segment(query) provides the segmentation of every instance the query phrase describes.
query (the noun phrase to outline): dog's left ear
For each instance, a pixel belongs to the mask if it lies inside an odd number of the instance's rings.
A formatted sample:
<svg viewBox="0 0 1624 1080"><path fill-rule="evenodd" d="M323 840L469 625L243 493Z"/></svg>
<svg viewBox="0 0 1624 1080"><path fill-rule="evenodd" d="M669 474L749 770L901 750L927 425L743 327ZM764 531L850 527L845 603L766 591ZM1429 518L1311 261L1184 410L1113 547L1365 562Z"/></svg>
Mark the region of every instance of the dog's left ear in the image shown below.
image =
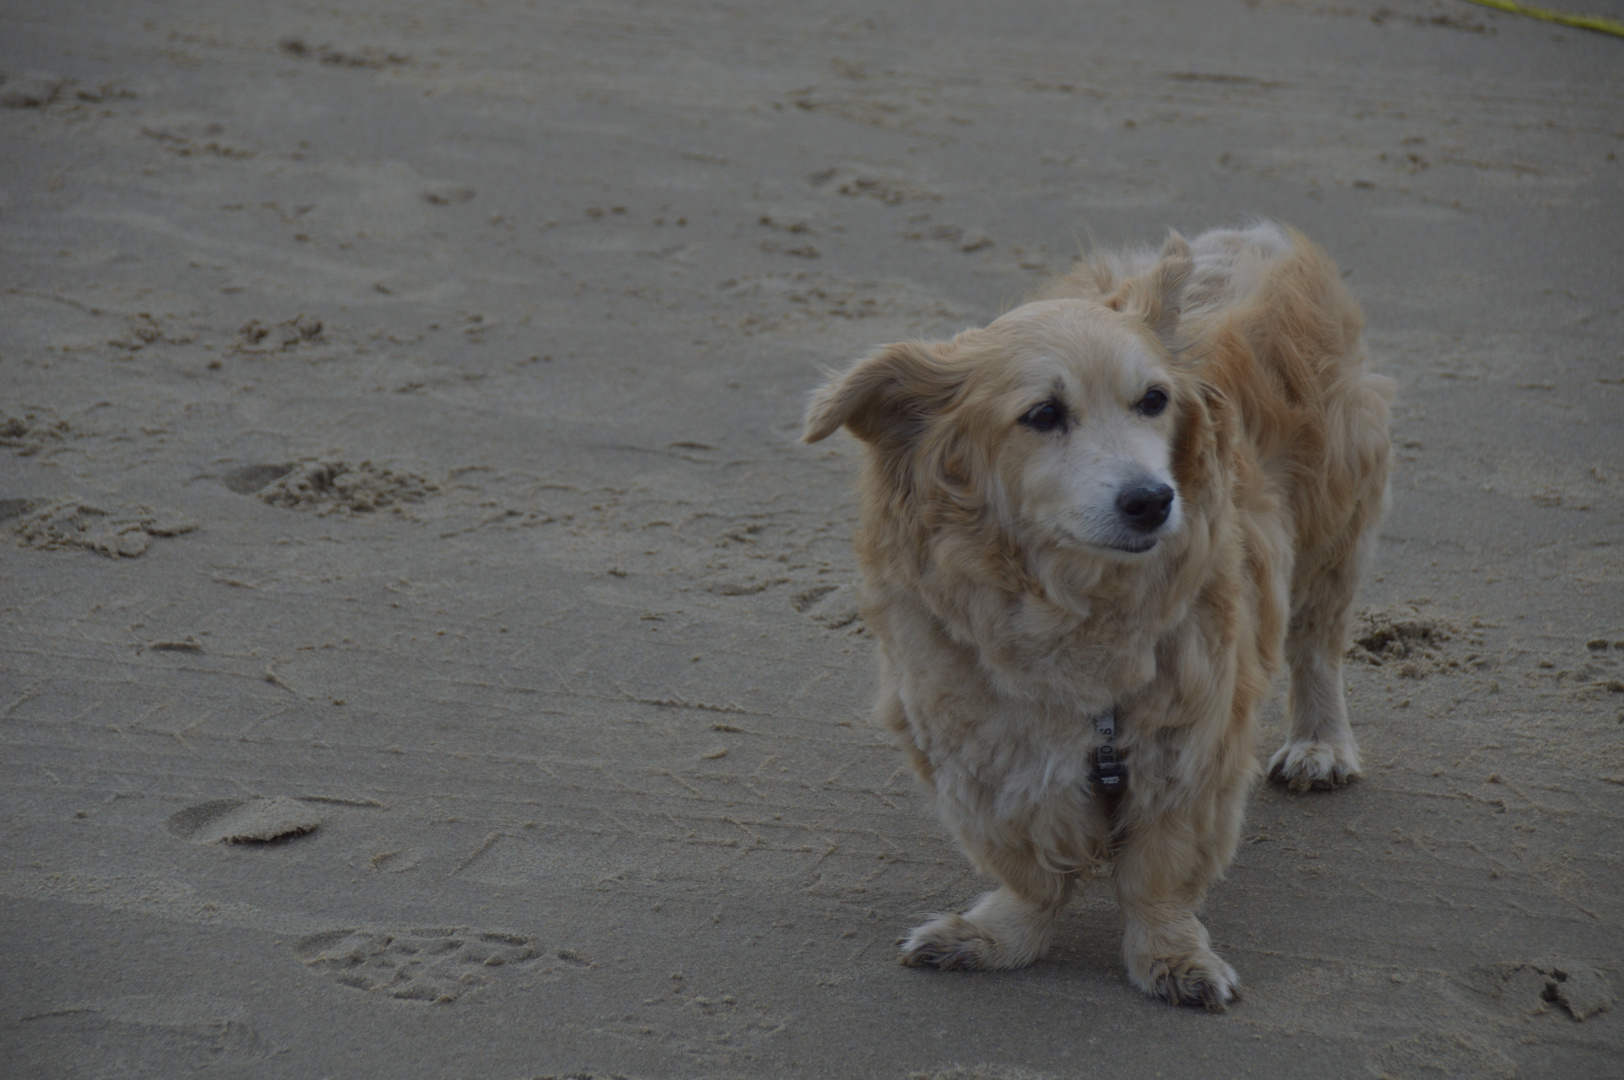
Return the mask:
<svg viewBox="0 0 1624 1080"><path fill-rule="evenodd" d="M1107 307L1136 315L1155 332L1166 347L1172 348L1182 304L1184 289L1193 270L1193 258L1188 242L1177 231L1171 231L1155 266L1148 273L1124 281L1114 294L1103 301Z"/></svg>

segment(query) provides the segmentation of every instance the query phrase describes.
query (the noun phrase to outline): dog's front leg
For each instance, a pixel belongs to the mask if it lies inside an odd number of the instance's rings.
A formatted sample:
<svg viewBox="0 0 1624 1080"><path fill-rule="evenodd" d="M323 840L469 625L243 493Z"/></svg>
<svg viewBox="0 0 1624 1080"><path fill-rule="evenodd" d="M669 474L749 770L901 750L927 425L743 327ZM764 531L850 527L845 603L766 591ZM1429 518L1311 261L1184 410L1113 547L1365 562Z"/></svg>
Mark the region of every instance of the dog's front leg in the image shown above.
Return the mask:
<svg viewBox="0 0 1624 1080"><path fill-rule="evenodd" d="M1245 785L1237 785L1210 798L1163 809L1152 816L1133 813L1115 864L1116 891L1126 922L1123 953L1130 981L1148 994L1173 1004L1195 1004L1218 1010L1239 997L1239 979L1232 967L1212 951L1207 931L1195 914L1211 882L1222 872L1233 852Z"/></svg>
<svg viewBox="0 0 1624 1080"><path fill-rule="evenodd" d="M901 940L902 962L909 966L934 965L943 968L1011 969L1025 966L1045 954L1051 943L1055 921L1071 895L1073 875L1046 870L1033 859L1030 850L970 850L978 865L1002 879L1003 886L982 896L975 905L961 914L936 914Z"/></svg>

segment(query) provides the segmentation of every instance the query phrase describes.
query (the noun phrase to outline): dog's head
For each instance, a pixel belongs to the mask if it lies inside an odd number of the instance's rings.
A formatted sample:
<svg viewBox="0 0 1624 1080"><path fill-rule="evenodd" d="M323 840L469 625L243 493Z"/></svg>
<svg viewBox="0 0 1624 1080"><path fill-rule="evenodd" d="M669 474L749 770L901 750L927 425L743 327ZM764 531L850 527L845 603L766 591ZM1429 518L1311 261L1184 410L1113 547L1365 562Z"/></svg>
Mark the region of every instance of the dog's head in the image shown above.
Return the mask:
<svg viewBox="0 0 1624 1080"><path fill-rule="evenodd" d="M1038 546L1129 560L1143 559L1181 532L1193 492L1210 472L1214 391L1181 367L1170 351L1178 318L1178 296L1192 268L1189 247L1175 234L1152 269L1093 299L1044 299L1019 307L982 329L967 331L947 342L897 344L881 348L818 390L806 415L804 440L815 443L844 425L870 446L881 499L890 511L911 513L926 530L980 525L996 527L1022 547Z"/></svg>

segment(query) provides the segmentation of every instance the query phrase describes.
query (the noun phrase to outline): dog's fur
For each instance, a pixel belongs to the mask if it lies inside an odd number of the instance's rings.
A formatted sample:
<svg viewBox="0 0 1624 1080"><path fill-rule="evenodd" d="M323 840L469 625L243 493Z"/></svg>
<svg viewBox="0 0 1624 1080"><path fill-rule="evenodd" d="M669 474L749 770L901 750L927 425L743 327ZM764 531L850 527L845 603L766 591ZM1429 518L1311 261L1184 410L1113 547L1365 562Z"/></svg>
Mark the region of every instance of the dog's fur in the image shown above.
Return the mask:
<svg viewBox="0 0 1624 1080"><path fill-rule="evenodd" d="M1296 231L1267 223L1090 259L1025 306L945 342L906 342L880 348L818 390L805 417L804 440L815 443L844 425L867 445L856 550L865 580L864 618L881 645L882 681L876 712L937 796L943 817L977 867L1003 883L964 913L935 916L902 941L905 964L1012 969L1044 955L1057 917L1077 884L1110 862L1126 925L1124 957L1131 982L1163 1000L1220 1007L1237 994L1238 976L1211 948L1196 907L1231 860L1256 765L1255 712L1283 661L1290 674L1288 739L1268 763L1271 775L1295 789L1333 786L1359 774L1359 756L1346 716L1341 669L1352 601L1385 505L1391 380L1364 372L1360 312L1325 253ZM1098 716L1115 709L1127 793L1112 815L1090 784ZM1160 492L1165 522L1124 501L1129 490Z"/></svg>

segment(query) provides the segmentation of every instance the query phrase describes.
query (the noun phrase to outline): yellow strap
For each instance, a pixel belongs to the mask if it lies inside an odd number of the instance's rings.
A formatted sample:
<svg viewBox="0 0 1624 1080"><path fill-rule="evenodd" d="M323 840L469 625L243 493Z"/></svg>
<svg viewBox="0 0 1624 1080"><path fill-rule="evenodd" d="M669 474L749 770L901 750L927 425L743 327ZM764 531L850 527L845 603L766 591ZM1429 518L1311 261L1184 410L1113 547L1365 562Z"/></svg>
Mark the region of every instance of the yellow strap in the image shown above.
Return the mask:
<svg viewBox="0 0 1624 1080"><path fill-rule="evenodd" d="M1515 14L1555 23L1624 37L1624 22L1600 16L1574 15L1526 6L1509 0L1468 0L1474 3Z"/></svg>

